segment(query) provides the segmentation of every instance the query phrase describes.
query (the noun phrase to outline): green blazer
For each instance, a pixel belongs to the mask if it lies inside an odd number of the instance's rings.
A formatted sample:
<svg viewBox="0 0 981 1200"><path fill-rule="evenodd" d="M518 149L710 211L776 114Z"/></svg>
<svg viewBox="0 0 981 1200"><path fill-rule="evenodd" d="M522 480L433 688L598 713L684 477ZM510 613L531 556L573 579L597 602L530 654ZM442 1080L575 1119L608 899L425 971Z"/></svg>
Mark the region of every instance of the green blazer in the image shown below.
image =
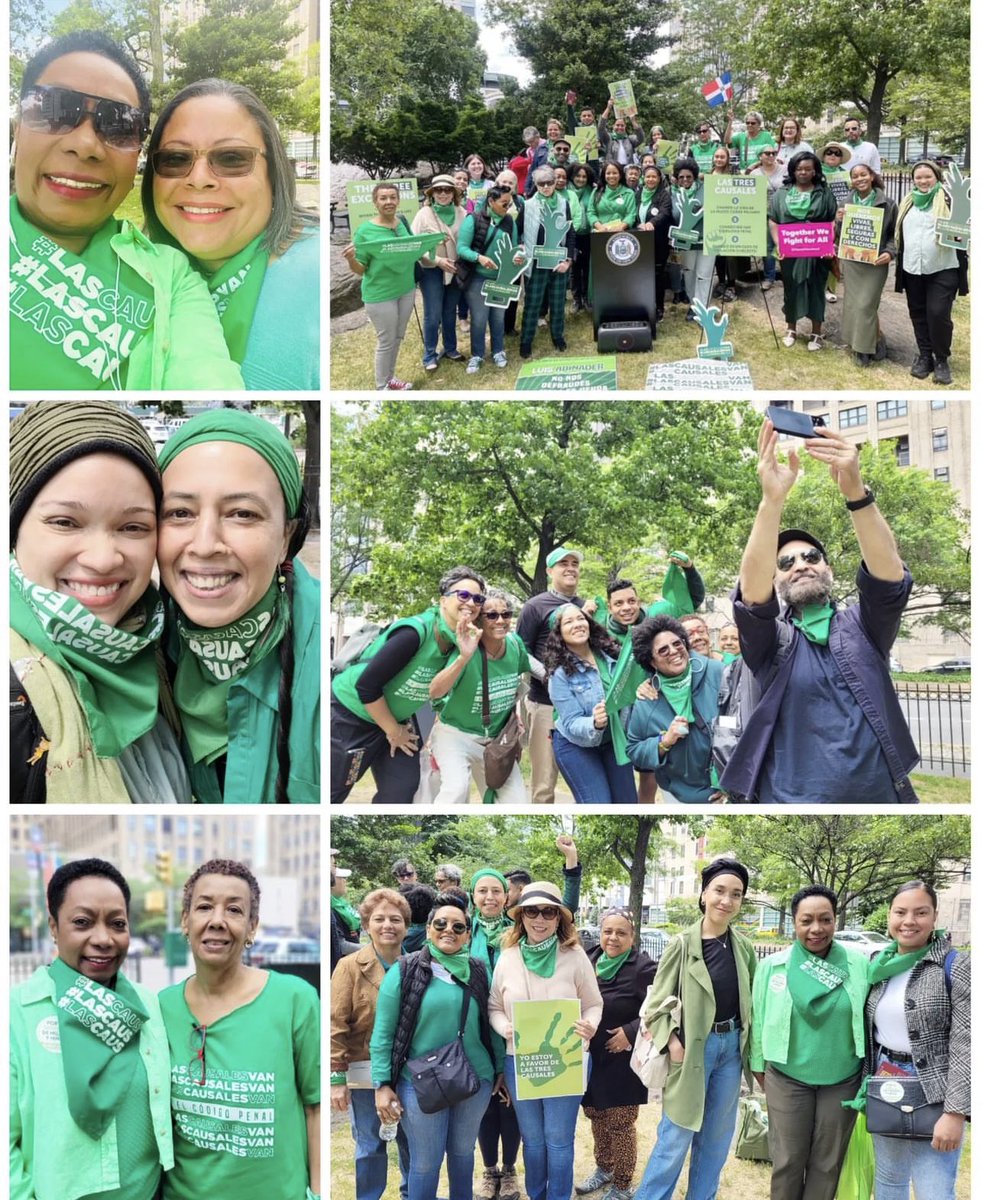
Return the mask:
<svg viewBox="0 0 981 1200"><path fill-rule="evenodd" d="M702 956L701 919L669 942L661 959L642 1014L651 1013L664 1000L673 995L680 996L682 1003L682 1026L686 1050L683 1062L679 1065L671 1064L663 1093L663 1110L676 1125L697 1131L701 1128L704 1110L706 1083L704 1066L705 1044L715 1018L716 1000L708 970ZM752 982L756 967L756 957L750 940L738 932L730 930L737 971L741 1025L740 1047L745 1075L752 1091L752 1078L748 1067L749 1037L752 1018ZM666 1012L647 1024L657 1050L666 1048L672 1032L677 1032L677 1026ZM687 959L683 978L679 981L683 944Z"/></svg>

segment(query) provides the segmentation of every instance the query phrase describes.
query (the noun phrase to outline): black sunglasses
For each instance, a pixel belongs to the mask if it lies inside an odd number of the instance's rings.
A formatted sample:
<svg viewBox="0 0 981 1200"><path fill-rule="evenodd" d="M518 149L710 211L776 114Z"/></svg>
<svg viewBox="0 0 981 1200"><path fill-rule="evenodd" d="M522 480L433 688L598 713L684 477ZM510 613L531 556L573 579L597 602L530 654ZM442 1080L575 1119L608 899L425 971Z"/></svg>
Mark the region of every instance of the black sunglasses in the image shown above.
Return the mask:
<svg viewBox="0 0 981 1200"><path fill-rule="evenodd" d="M464 933L467 928L466 924L461 921L455 921L451 922L443 918L434 918L431 923L432 927L439 932L446 931L449 927L453 933L458 935Z"/></svg>
<svg viewBox="0 0 981 1200"><path fill-rule="evenodd" d="M485 621L506 621L512 619L513 615L513 610L507 609L500 611L489 611L485 610L482 615Z"/></svg>
<svg viewBox="0 0 981 1200"><path fill-rule="evenodd" d="M780 571L786 571L790 569L799 558L804 562L811 565L815 565L819 563L823 560L823 555L815 546L804 551L793 554L780 555L777 559L777 566Z"/></svg>
<svg viewBox="0 0 981 1200"><path fill-rule="evenodd" d="M253 173L257 156L265 154L262 150L251 147L233 147L215 148L205 151L197 151L178 149L157 150L151 156L154 171L162 178L183 178L190 174L198 157L205 157L212 174L218 177L243 177Z"/></svg>
<svg viewBox="0 0 981 1200"><path fill-rule="evenodd" d="M557 918L559 914L559 909L554 906L526 906L522 908L523 915L534 918L539 917L549 920Z"/></svg>
<svg viewBox="0 0 981 1200"><path fill-rule="evenodd" d="M451 589L444 595L456 595L460 601L465 602L471 601L478 606L482 606L485 603L486 597L479 593L474 593L464 589Z"/></svg>
<svg viewBox="0 0 981 1200"><path fill-rule="evenodd" d="M835 148L827 148L824 152L825 156L831 156L842 157L843 152L839 149Z"/></svg>
<svg viewBox="0 0 981 1200"><path fill-rule="evenodd" d="M78 127L86 117L91 116L96 134L107 145L120 150L138 150L149 128L148 116L142 109L113 100L61 87L37 85L27 90L20 102L21 123L28 129L54 135L63 135Z"/></svg>

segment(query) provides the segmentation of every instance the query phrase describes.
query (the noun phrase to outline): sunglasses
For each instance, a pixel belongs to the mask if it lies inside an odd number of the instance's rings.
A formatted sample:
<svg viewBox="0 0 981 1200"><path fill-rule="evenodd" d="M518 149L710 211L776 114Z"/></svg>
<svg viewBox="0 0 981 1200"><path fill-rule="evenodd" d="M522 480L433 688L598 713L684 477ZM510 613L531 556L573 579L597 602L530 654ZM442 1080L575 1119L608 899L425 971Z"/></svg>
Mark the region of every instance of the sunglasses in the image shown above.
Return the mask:
<svg viewBox="0 0 981 1200"><path fill-rule="evenodd" d="M467 927L465 923L461 921L455 921L451 922L443 918L436 918L431 922L432 928L439 932L444 932L449 928L453 933L459 935L466 932Z"/></svg>
<svg viewBox="0 0 981 1200"><path fill-rule="evenodd" d="M444 594L449 595L455 595L463 602L472 602L478 606L482 606L486 602L486 597L479 593L473 593L464 589L453 589Z"/></svg>
<svg viewBox="0 0 981 1200"><path fill-rule="evenodd" d="M264 155L264 151L251 147L235 147L215 148L205 151L197 151L178 149L157 150L150 156L157 175L164 178L183 178L190 174L198 157L206 158L210 171L217 177L244 177L253 173L257 156Z"/></svg>
<svg viewBox="0 0 981 1200"><path fill-rule="evenodd" d="M528 906L521 909L524 916L533 918L540 917L546 920L556 919L559 914L559 909L554 906Z"/></svg>
<svg viewBox="0 0 981 1200"><path fill-rule="evenodd" d="M780 571L787 571L794 565L798 558L804 562L811 565L815 565L819 563L823 560L823 555L815 546L804 551L793 554L780 555L777 559L777 566Z"/></svg>
<svg viewBox="0 0 981 1200"><path fill-rule="evenodd" d="M149 128L148 116L142 109L113 100L61 87L37 85L26 92L20 103L21 122L27 129L54 135L63 135L78 127L90 115L96 134L105 144L119 150L138 150Z"/></svg>
<svg viewBox="0 0 981 1200"><path fill-rule="evenodd" d="M200 1086L206 1083L206 1069L205 1052L207 1029L204 1025L193 1023L189 1042L189 1046L192 1056L188 1064L188 1069L195 1078L200 1070L200 1078L195 1080Z"/></svg>
<svg viewBox="0 0 981 1200"><path fill-rule="evenodd" d="M829 148L824 151L825 156L829 156L842 157L843 152L839 149Z"/></svg>
<svg viewBox="0 0 981 1200"><path fill-rule="evenodd" d="M395 877L401 879L411 879L416 877L416 871L412 871L410 872L395 872Z"/></svg>
<svg viewBox="0 0 981 1200"><path fill-rule="evenodd" d="M485 611L482 615L485 621L504 621L511 620L514 614L512 609L508 609L498 612Z"/></svg>
<svg viewBox="0 0 981 1200"><path fill-rule="evenodd" d="M687 649L682 641L676 640L657 649L653 652L656 657L667 657L677 653L679 650L686 651Z"/></svg>

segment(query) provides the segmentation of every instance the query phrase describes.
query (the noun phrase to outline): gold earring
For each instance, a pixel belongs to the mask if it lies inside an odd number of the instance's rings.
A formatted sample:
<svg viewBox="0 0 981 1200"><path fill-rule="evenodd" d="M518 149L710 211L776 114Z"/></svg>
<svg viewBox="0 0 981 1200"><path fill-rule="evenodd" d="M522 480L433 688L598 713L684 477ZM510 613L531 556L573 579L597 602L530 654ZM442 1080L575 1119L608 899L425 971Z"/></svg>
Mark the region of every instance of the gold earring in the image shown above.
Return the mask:
<svg viewBox="0 0 981 1200"><path fill-rule="evenodd" d="M248 938L245 943L246 948L251 948L255 943L254 938Z"/></svg>

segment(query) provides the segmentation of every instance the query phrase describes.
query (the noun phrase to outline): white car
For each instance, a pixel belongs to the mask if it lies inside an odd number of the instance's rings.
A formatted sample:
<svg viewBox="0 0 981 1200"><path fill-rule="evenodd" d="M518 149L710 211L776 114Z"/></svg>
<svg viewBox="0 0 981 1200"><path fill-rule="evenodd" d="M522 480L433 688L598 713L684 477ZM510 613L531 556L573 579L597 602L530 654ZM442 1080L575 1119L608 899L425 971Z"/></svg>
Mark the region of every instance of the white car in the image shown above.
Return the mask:
<svg viewBox="0 0 981 1200"><path fill-rule="evenodd" d="M859 930L836 931L835 940L847 947L865 956L871 960L889 944L890 940L879 932Z"/></svg>
<svg viewBox="0 0 981 1200"><path fill-rule="evenodd" d="M162 421L155 419L145 418L139 421L155 446L158 450L165 445L171 435L172 430L165 425Z"/></svg>

